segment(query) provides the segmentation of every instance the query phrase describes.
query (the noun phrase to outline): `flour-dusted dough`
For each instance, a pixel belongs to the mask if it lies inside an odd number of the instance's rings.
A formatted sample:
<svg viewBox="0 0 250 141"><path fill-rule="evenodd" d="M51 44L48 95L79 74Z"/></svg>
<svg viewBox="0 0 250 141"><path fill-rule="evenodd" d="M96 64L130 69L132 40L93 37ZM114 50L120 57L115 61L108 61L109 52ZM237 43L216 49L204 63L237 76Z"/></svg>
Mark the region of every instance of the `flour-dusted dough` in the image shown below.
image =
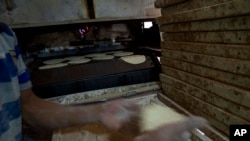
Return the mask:
<svg viewBox="0 0 250 141"><path fill-rule="evenodd" d="M121 57L122 60L128 63L133 64L138 64L142 63L146 61L146 59L145 55L130 55L132 56L127 56Z"/></svg>
<svg viewBox="0 0 250 141"><path fill-rule="evenodd" d="M111 51L109 52L105 52L106 54L110 54L121 53L125 51Z"/></svg>
<svg viewBox="0 0 250 141"><path fill-rule="evenodd" d="M120 52L113 54L114 56L119 57L127 56L135 54L132 52L121 52L119 53Z"/></svg>
<svg viewBox="0 0 250 141"><path fill-rule="evenodd" d="M78 59L72 60L67 63L71 64L79 64L86 63L91 61L91 59L83 58L82 59Z"/></svg>
<svg viewBox="0 0 250 141"><path fill-rule="evenodd" d="M106 55L102 56L98 56L91 59L95 60L109 60L114 58L114 56L112 55Z"/></svg>
<svg viewBox="0 0 250 141"><path fill-rule="evenodd" d="M109 136L105 134L100 134L100 135L92 133L88 131L79 131L77 132L72 132L61 134L55 135L57 136L53 135L52 137L52 141L109 141Z"/></svg>
<svg viewBox="0 0 250 141"><path fill-rule="evenodd" d="M94 57L105 56L107 54L105 53L91 53L93 54L88 54L84 56L86 57L93 58Z"/></svg>
<svg viewBox="0 0 250 141"><path fill-rule="evenodd" d="M54 59L43 61L44 64L48 65L57 64L62 62L66 60L63 59L61 58L59 59Z"/></svg>
<svg viewBox="0 0 250 141"><path fill-rule="evenodd" d="M141 123L141 127L140 127L142 132L147 131L153 130L163 125L164 124L173 123L183 121L187 118L183 115L178 113L172 109L168 107L166 107L156 104L149 104L142 108L142 111L140 115Z"/></svg>
<svg viewBox="0 0 250 141"><path fill-rule="evenodd" d="M69 65L66 63L59 63L57 64L53 64L41 66L38 68L41 70L49 69L63 67Z"/></svg>
<svg viewBox="0 0 250 141"><path fill-rule="evenodd" d="M68 56L70 57L65 57L64 60L68 60L69 61L74 60L83 59L85 57L83 56Z"/></svg>

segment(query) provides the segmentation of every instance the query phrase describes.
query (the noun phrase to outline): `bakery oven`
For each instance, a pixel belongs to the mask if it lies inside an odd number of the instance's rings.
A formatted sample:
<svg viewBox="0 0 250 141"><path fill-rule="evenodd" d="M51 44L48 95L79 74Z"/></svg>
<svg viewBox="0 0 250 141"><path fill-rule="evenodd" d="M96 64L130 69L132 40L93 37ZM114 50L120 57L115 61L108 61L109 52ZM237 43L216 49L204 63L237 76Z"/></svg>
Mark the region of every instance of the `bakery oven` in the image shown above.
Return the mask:
<svg viewBox="0 0 250 141"><path fill-rule="evenodd" d="M148 20L117 21L85 23L50 26L22 28L15 29L17 35L20 40L20 44L28 67L31 72L31 76L33 85L33 90L38 97L45 98L49 98L82 92L128 85L155 82L159 80L160 66L159 55L160 57L160 37L158 27L153 19L146 19Z"/></svg>
<svg viewBox="0 0 250 141"><path fill-rule="evenodd" d="M132 100L143 106L151 104L157 104L173 108L182 114L190 115L190 113L170 99L162 94L159 78L161 71L161 63L159 59L161 55L160 42L160 33L154 19L139 19L135 20L105 21L99 22L79 23L23 28L14 29L18 37L24 58L24 60L30 70L33 86L33 90L36 95L47 100L66 105L81 105L94 104L117 98L124 98L128 100ZM88 125L84 127L73 127L69 129L62 129L54 132L52 136L40 137L50 140L58 140L62 139L73 131L85 130L80 132L89 133L88 129L107 133L105 129L99 125ZM214 139L227 140L225 137L209 126L208 126L204 132L198 129L194 130L192 136L192 140L207 141ZM124 137L130 137L130 133L134 126L127 126L125 132L111 133L120 139ZM91 133L91 138L99 138L99 135L95 135ZM76 136L80 138L85 139L85 137ZM124 138L125 141L130 139Z"/></svg>

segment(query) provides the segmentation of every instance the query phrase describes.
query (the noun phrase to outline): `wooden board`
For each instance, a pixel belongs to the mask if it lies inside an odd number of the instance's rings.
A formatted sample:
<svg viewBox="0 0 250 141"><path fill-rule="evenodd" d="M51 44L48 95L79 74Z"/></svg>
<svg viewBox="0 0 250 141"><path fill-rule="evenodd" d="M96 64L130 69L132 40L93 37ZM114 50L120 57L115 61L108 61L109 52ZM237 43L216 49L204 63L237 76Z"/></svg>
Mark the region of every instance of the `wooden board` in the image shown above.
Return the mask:
<svg viewBox="0 0 250 141"><path fill-rule="evenodd" d="M167 7L162 7L162 16L157 19L162 37L162 55L161 59L162 73L160 77L162 84L164 94L174 101L178 103L183 107L194 114L203 116L210 121L211 125L228 136L229 125L237 122L241 123L246 121L248 125L250 121L250 41L250 9L248 8L250 4L250 0L190 0Z"/></svg>
<svg viewBox="0 0 250 141"><path fill-rule="evenodd" d="M187 110L194 115L202 116L203 117L207 119L208 120L210 125L214 127L222 133L224 134L228 134L223 131L228 131L226 130L228 127L226 125L221 122L219 122L215 119L203 112L203 110L199 109L196 107L191 106L191 104L186 101L185 97L178 97L178 96L174 94L169 92L167 94L167 91L164 91L165 95L167 96L173 100L181 106L185 107L186 111Z"/></svg>
<svg viewBox="0 0 250 141"><path fill-rule="evenodd" d="M182 98L181 103L178 104L180 104L183 102L187 104L182 106L189 107L190 107L190 111L194 111L194 109L197 109L205 115L206 115L218 121L218 122L222 122L223 124L227 126L227 128L228 128L230 124L249 124L250 122L231 114L221 109L203 101L195 97L189 95L183 92L182 91L167 85L165 85L163 84L162 86L164 90L167 95L173 95L178 99ZM220 126L215 124L214 126L220 129L221 128ZM228 131L224 130L224 132L228 134Z"/></svg>
<svg viewBox="0 0 250 141"><path fill-rule="evenodd" d="M250 45L243 45L225 44L220 44L206 43L188 42L176 42L164 41L166 42L161 42L161 48L164 49L174 50L178 51L189 52L195 53L221 57L239 59L246 60L250 60Z"/></svg>
<svg viewBox="0 0 250 141"><path fill-rule="evenodd" d="M232 17L228 18L216 19L207 20L191 22L187 22L172 24L165 24L161 26L160 27L160 31L165 32L174 32L199 31L223 31L242 30L249 30L250 28L250 15L243 15L245 16Z"/></svg>
<svg viewBox="0 0 250 141"><path fill-rule="evenodd" d="M169 97L165 94L161 93L158 94L159 101L160 99L163 103L181 113L188 115L193 115L193 113L191 113L186 109L174 101ZM205 127L207 128L202 128L201 131L207 136L211 139L215 141L228 141L228 138L225 136L221 134L222 133L210 126ZM212 119L208 121L213 121L213 119ZM200 114L195 114L198 115ZM208 118L209 120L209 117Z"/></svg>
<svg viewBox="0 0 250 141"><path fill-rule="evenodd" d="M164 73L175 78L188 83L199 88L216 95L224 98L232 102L234 102L245 107L250 108L250 92L246 90L245 90L229 85L216 81L198 76L192 74L176 69L164 66L162 66L163 70L163 74Z"/></svg>
<svg viewBox="0 0 250 141"><path fill-rule="evenodd" d="M250 61L245 60L241 60L228 58L213 56L198 54L194 53L184 52L169 50L163 50L162 56L165 57L179 60L195 64L220 70L229 72L242 75L245 76L250 76Z"/></svg>
<svg viewBox="0 0 250 141"><path fill-rule="evenodd" d="M199 87L188 84L187 82L181 81L173 77L163 74L160 75L161 82L163 82L163 85L168 85L180 90L184 91L183 92L192 96L200 99L217 107L227 112L235 115L244 119L248 121L250 121L250 111L249 109L234 102L228 100L222 97L210 92L200 89Z"/></svg>
<svg viewBox="0 0 250 141"><path fill-rule="evenodd" d="M188 42L195 42L212 43L216 43L235 44L250 44L250 31L218 31L216 32L192 32L168 33L164 33L163 36L163 40L166 41L171 41Z"/></svg>
<svg viewBox="0 0 250 141"><path fill-rule="evenodd" d="M160 25L165 24L182 22L191 21L196 21L201 20L212 19L237 16L243 15L250 14L250 8L249 10L250 1L248 0L233 0L231 1L215 5L205 7L189 10L178 12L170 15L164 16L157 18L157 23Z"/></svg>
<svg viewBox="0 0 250 141"><path fill-rule="evenodd" d="M161 61L162 65L166 65L166 66L174 68L190 73L206 78L218 81L231 85L235 86L248 90L250 90L250 77L247 77L239 75L233 73L229 73L224 71L222 71L215 69L210 68L201 66L186 62L168 58L162 58Z"/></svg>

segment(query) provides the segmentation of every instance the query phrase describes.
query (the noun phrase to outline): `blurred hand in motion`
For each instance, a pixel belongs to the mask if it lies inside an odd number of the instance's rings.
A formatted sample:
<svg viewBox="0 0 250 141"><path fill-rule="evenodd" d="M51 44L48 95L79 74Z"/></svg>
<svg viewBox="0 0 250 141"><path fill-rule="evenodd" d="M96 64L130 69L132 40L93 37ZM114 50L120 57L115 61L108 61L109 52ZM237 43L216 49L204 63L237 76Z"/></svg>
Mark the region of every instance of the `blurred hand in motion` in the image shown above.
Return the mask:
<svg viewBox="0 0 250 141"><path fill-rule="evenodd" d="M146 133L135 138L135 141L188 141L189 139L188 133L194 129L196 128L200 128L206 125L207 121L203 118L194 116L190 117L187 120L180 122L170 124L166 124L156 129L157 130L150 131Z"/></svg>
<svg viewBox="0 0 250 141"><path fill-rule="evenodd" d="M113 100L102 105L102 109L100 115L100 121L106 126L111 129L117 130L118 129L122 126L122 124L130 120L132 118L130 117L138 116L138 114L140 110L140 106L135 103L131 101L123 100Z"/></svg>

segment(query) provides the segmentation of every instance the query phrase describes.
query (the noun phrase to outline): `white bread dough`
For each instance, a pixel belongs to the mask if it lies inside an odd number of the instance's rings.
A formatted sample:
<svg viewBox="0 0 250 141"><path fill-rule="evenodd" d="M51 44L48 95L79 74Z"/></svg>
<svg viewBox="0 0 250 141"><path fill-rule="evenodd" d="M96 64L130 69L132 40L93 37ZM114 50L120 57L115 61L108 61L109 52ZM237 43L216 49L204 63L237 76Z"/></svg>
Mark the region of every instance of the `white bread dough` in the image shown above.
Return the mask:
<svg viewBox="0 0 250 141"><path fill-rule="evenodd" d="M91 53L93 54L88 54L84 56L86 57L93 58L94 57L105 56L107 54L105 53Z"/></svg>
<svg viewBox="0 0 250 141"><path fill-rule="evenodd" d="M166 124L178 122L185 120L186 118L185 116L179 113L178 113L172 109L168 107L166 107L156 104L149 104L142 108L142 110L140 116L141 121L140 127L142 132L147 131L153 130L163 125L164 124Z"/></svg>
<svg viewBox="0 0 250 141"><path fill-rule="evenodd" d="M112 55L106 55L102 56L98 56L91 59L95 60L109 60L114 58L114 56Z"/></svg>
<svg viewBox="0 0 250 141"><path fill-rule="evenodd" d="M128 63L133 64L138 64L142 63L146 61L146 57L143 55L130 55L132 56L127 56L121 57L122 60Z"/></svg>
<svg viewBox="0 0 250 141"><path fill-rule="evenodd" d="M120 52L112 54L117 57L120 57L132 55L135 53L131 52L121 52L119 53Z"/></svg>
<svg viewBox="0 0 250 141"><path fill-rule="evenodd" d="M69 65L66 63L60 63L56 64L53 64L41 66L38 68L41 70L43 70L55 68L63 67Z"/></svg>
<svg viewBox="0 0 250 141"><path fill-rule="evenodd" d="M66 60L63 59L61 58L59 59L54 59L43 61L44 64L48 65L57 64L62 62Z"/></svg>
<svg viewBox="0 0 250 141"><path fill-rule="evenodd" d="M82 59L78 59L72 60L67 63L71 64L79 64L86 63L91 61L91 59L83 58Z"/></svg>
<svg viewBox="0 0 250 141"><path fill-rule="evenodd" d="M82 59L85 57L83 56L68 56L70 57L65 57L64 60L69 60L69 61L73 60Z"/></svg>

